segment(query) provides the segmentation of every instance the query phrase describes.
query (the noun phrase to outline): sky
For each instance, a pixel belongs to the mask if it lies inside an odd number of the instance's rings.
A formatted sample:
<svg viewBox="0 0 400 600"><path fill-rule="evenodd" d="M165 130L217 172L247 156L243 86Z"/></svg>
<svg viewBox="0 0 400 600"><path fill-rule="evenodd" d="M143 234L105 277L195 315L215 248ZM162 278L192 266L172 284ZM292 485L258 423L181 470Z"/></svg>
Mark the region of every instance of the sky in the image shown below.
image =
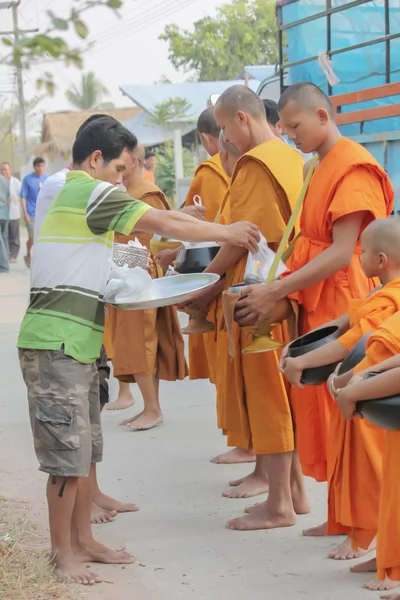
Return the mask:
<svg viewBox="0 0 400 600"><path fill-rule="evenodd" d="M83 54L85 72L92 70L108 89L111 95L103 100L112 102L119 107L131 106L132 102L118 91L119 86L130 84L150 84L160 79L164 74L173 82L182 82L189 76L182 72L176 72L168 59L168 44L157 39L167 24L175 23L182 28L191 29L195 21L209 15L214 15L217 7L228 0L125 0L120 19L110 10L95 8L86 13L84 18L89 28L88 40L94 43L94 47ZM24 73L24 83L25 95L28 100L36 95L35 81L45 71L52 72L57 89L54 96L45 98L37 110L42 113L73 109L65 96L65 91L73 84L78 85L82 74L80 70L72 67L68 68L59 63L49 63L39 67L35 67ZM21 0L19 11L20 29L38 29L42 32L49 23L46 11L51 10L59 16L65 16L70 8L75 4L75 0ZM0 64L0 103L15 98L15 78L12 70ZM12 29L12 17L11 10L0 10L0 31ZM67 36L69 42L80 47L86 46L73 33ZM0 59L7 54L9 48L0 46Z"/></svg>

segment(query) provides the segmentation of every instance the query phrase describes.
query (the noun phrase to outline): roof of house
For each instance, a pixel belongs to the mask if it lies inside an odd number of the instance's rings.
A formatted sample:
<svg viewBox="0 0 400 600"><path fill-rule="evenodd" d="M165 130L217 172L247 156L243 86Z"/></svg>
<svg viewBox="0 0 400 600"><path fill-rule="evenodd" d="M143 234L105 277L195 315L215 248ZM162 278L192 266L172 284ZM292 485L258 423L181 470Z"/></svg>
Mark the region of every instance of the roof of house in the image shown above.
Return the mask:
<svg viewBox="0 0 400 600"><path fill-rule="evenodd" d="M142 111L139 107L135 106L129 108L115 109L102 109L87 111L67 111L44 114L42 125L41 143L32 151L34 156L46 155L52 158L58 154L68 157L70 155L77 131L84 121L93 115L99 113L111 116L121 122L125 121Z"/></svg>

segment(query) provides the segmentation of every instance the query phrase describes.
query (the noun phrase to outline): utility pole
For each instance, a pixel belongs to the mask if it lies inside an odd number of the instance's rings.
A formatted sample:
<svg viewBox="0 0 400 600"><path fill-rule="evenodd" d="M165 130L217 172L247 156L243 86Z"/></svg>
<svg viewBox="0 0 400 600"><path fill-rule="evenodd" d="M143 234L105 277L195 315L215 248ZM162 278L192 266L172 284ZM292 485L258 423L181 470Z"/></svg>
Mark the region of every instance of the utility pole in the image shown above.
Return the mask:
<svg viewBox="0 0 400 600"><path fill-rule="evenodd" d="M22 65L19 58L16 66L18 93L19 110L20 132L22 162L25 164L28 159L26 129L26 123L25 106ZM12 9L13 25L13 32L0 32L0 35L9 34L11 33L14 37L15 46L19 41L21 33L33 33L39 31L36 29L23 31L19 30L18 23L18 10L21 0L12 0L14 1L0 2L0 9Z"/></svg>

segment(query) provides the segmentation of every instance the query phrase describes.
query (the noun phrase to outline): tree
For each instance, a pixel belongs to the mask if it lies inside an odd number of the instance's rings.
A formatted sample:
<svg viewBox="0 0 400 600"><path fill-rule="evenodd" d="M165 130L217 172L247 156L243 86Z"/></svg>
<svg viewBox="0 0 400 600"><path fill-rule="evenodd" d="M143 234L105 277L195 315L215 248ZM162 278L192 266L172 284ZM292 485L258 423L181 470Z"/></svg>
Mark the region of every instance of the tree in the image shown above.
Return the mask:
<svg viewBox="0 0 400 600"><path fill-rule="evenodd" d="M1 37L2 44L10 49L10 53L0 59L0 63L19 67L28 68L33 65L42 64L49 59L63 62L68 65L74 65L81 69L83 65L82 55L84 49L69 44L59 33L74 30L80 40L86 40L89 33L88 27L83 17L85 12L95 7L103 7L111 9L118 14L118 9L122 7L124 0L73 0L73 5L68 14L62 18L51 10L46 11L49 18L49 26L45 31L35 35L27 34L21 35L17 43L8 37ZM51 95L54 91L54 84L52 74L46 71L37 82L39 88L44 86Z"/></svg>
<svg viewBox="0 0 400 600"><path fill-rule="evenodd" d="M171 144L161 147L156 150L157 162L156 161L155 176L157 185L161 188L167 197L174 206L176 193L176 184L174 160L174 150ZM193 154L187 148L183 148L183 159L184 177L193 177L196 166Z"/></svg>
<svg viewBox="0 0 400 600"><path fill-rule="evenodd" d="M169 134L172 137L174 130L195 121L194 115L190 113L192 106L185 98L176 97L167 99L165 102L156 104L149 119L153 124L163 127L166 133L167 138Z"/></svg>
<svg viewBox="0 0 400 600"><path fill-rule="evenodd" d="M278 59L277 26L275 11L275 0L232 0L231 4L224 4L217 11L216 18L206 17L194 23L194 31L182 30L176 25L172 24L167 26L160 38L169 43L169 59L177 70L181 69L185 72L195 72L199 81L233 79L239 75L245 65L268 64L275 64Z"/></svg>
<svg viewBox="0 0 400 600"><path fill-rule="evenodd" d="M79 87L73 85L72 88L66 91L66 96L69 102L76 108L83 110L89 110L97 108L103 96L108 95L108 90L96 76L94 72L90 71L89 73L82 75L81 82Z"/></svg>

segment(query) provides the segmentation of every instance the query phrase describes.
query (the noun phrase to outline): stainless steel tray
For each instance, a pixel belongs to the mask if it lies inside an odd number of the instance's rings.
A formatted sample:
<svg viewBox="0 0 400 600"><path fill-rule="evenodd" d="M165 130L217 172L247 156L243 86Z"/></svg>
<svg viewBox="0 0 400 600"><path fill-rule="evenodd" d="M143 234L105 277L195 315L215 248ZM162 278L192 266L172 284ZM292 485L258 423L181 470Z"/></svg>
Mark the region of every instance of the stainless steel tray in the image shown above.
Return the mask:
<svg viewBox="0 0 400 600"><path fill-rule="evenodd" d="M188 299L192 294L205 289L215 284L219 279L219 275L208 273L202 273L198 274L185 274L166 277L154 281L160 291L161 297L153 300L130 303L110 303L117 308L127 310L139 310L163 307L181 303Z"/></svg>

